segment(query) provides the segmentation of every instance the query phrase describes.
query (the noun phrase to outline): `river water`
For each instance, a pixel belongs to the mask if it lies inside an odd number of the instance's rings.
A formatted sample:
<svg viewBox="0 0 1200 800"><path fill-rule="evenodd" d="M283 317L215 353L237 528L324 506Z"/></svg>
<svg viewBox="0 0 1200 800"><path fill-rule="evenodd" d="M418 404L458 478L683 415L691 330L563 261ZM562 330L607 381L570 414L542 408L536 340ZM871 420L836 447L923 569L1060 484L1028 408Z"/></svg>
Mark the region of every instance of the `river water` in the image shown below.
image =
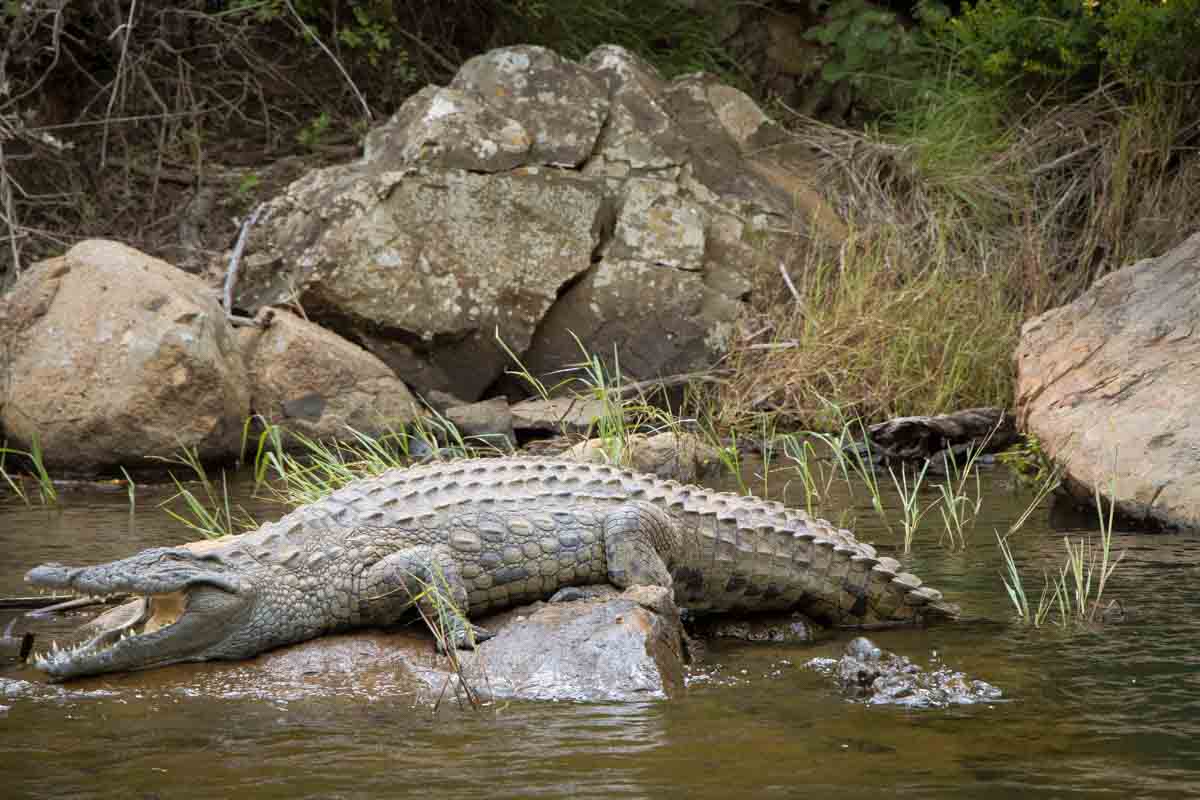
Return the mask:
<svg viewBox="0 0 1200 800"><path fill-rule="evenodd" d="M921 630L893 630L873 635L878 644L922 663L942 663L1002 688L1004 700L979 705L917 710L852 703L838 695L825 677L803 666L812 657L837 655L847 636L808 646L724 644L711 648L684 695L671 700L638 704L512 703L475 713L446 703L436 715L401 692L359 691L279 694L238 691L212 679L225 665L188 665L55 687L17 683L38 678L31 669L0 670L0 798L336 798L421 797L469 798L598 797L662 798L795 797L879 798L890 794L915 797L1200 797L1200 539L1181 535L1117 533L1115 549L1128 551L1105 593L1125 607L1126 620L1086 630L1030 629L1013 623L992 530L1005 530L1031 499L1001 468L984 473L982 510L963 550L940 546L938 512L926 517L907 565L979 621ZM124 491L68 491L57 510L0 501L0 596L24 594L23 571L41 562L88 563L120 557L147 546L176 544L196 538L156 506L170 493L141 488L133 511ZM1063 561L1062 535L1087 531L1087 516L1052 514L1043 508L1013 540L1018 561L1032 586ZM886 552L898 539L880 524L861 490L829 501L854 519L856 531ZM18 618L17 630L35 630L43 642L79 624L81 616L51 621ZM796 482L776 470L767 494L795 502ZM242 483L233 492L260 521L282 512L251 499ZM20 612L0 612L0 631Z"/></svg>

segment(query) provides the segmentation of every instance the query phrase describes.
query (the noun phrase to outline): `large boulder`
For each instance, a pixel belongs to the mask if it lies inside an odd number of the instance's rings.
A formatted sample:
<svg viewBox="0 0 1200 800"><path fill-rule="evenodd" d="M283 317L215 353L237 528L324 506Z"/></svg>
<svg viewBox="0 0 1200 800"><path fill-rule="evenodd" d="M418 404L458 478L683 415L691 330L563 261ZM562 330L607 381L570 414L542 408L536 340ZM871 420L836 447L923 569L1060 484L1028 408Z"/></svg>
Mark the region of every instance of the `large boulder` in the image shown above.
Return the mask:
<svg viewBox="0 0 1200 800"><path fill-rule="evenodd" d="M146 457L167 457L192 447L203 460L223 459L237 453L249 403L245 372L233 334L212 291L199 280L163 262L117 242L90 239L74 246L64 256L43 261L31 268L0 302L0 355L4 379L0 384L0 419L11 444L27 449L36 438L51 469L89 471L118 466L147 467Z"/></svg>
<svg viewBox="0 0 1200 800"><path fill-rule="evenodd" d="M468 400L477 398L504 371L507 361L497 337L518 352L526 349L538 323L557 297L560 287L587 271L599 237L604 194L595 181L547 173L484 175L454 170L420 169L379 173L358 165L315 170L268 206L269 221L255 237L257 251L247 259L239 283L239 304L250 309L287 300L296 294L310 317L362 342L417 391L444 390Z"/></svg>
<svg viewBox="0 0 1200 800"><path fill-rule="evenodd" d="M273 309L271 315L259 315L267 324L263 327L247 327L239 331L239 342L249 375L252 410L266 421L315 439L345 439L351 437L351 429L373 437L411 422L418 415L417 403L408 389L383 362L360 347L285 310Z"/></svg>
<svg viewBox="0 0 1200 800"><path fill-rule="evenodd" d="M418 392L446 391L469 402L498 387L519 392L515 382L500 383L512 350L540 378L580 361L579 346L608 359L617 350L625 377L643 379L704 368L725 352L755 272L775 273L781 256L795 247L799 233L841 237L845 228L810 186L804 152L745 95L707 75L665 81L653 68L619 47L603 46L577 64L539 47L521 46L492 51L466 63L448 88L430 87L411 97L386 124L369 134L361 162L312 172L270 203L252 236L239 279L237 305L252 312L267 304L298 301L313 320L365 345Z"/></svg>
<svg viewBox="0 0 1200 800"><path fill-rule="evenodd" d="M1112 484L1118 509L1128 516L1184 528L1200 528L1200 427L1196 422L1200 412L1200 234L1159 258L1144 260L1104 277L1075 302L1037 317L1025 324L1016 357L1018 373L1016 396L1019 425L1038 437L1049 456L1065 466L1069 487L1087 497L1097 485L1106 497Z"/></svg>

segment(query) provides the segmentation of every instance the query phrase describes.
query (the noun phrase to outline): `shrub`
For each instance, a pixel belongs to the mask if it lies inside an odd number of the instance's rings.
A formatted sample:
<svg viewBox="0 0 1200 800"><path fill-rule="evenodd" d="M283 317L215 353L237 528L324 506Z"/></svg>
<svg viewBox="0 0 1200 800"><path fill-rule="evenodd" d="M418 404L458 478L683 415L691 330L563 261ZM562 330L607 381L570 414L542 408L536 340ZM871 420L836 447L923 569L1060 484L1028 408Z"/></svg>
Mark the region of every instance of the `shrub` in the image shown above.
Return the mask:
<svg viewBox="0 0 1200 800"><path fill-rule="evenodd" d="M1200 33L1200 0L980 0L964 6L962 14L928 28L933 38L956 49L970 69L980 76L997 82L1061 82L1090 85L1103 75L1112 75L1131 85L1179 80L1200 64L1200 50L1193 45Z"/></svg>

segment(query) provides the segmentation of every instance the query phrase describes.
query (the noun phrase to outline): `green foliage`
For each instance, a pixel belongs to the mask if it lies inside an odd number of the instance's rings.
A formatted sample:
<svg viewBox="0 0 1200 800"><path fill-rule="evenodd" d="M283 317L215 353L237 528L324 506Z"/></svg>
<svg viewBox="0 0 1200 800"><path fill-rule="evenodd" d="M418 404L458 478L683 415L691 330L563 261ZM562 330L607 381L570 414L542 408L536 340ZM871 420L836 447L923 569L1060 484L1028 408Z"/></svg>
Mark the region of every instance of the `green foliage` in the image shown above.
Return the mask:
<svg viewBox="0 0 1200 800"><path fill-rule="evenodd" d="M1044 483L1056 470L1052 460L1045 452L1038 437L1027 433L1023 440L997 455L997 459L1011 470L1017 477L1019 482L1028 486L1038 486Z"/></svg>
<svg viewBox="0 0 1200 800"><path fill-rule="evenodd" d="M807 31L804 38L825 46L828 54L819 78L830 85L845 81L861 89L882 73L895 73L913 56L917 48L916 38L900 22L895 13L863 0L812 0L811 8L822 20Z"/></svg>
<svg viewBox="0 0 1200 800"><path fill-rule="evenodd" d="M240 179L236 188L235 192L239 199L248 200L254 196L261 183L261 179L256 172L249 172Z"/></svg>
<svg viewBox="0 0 1200 800"><path fill-rule="evenodd" d="M1096 70L1099 58L1100 18L1080 0L980 0L974 4L965 6L961 15L948 21L945 30L959 47L964 59L977 75L1002 82L1029 77L1056 80L1076 77Z"/></svg>
<svg viewBox="0 0 1200 800"><path fill-rule="evenodd" d="M328 131L332 123L332 119L328 112L322 111L297 133L296 137L298 142L306 148L312 149L318 146Z"/></svg>
<svg viewBox="0 0 1200 800"><path fill-rule="evenodd" d="M233 507L229 493L225 474L222 470L220 487L209 477L196 448L184 445L174 457L154 457L158 460L183 467L190 471L203 494L199 495L188 488L173 472L169 474L176 488L176 494L159 504L171 517L193 531L207 538L219 538L254 529L258 523L241 507ZM177 511L168 506L180 500L183 505L183 511ZM131 504L133 500L131 488Z"/></svg>
<svg viewBox="0 0 1200 800"><path fill-rule="evenodd" d="M44 463L39 437L34 434L29 452L11 448L4 442L0 449L0 477L24 503L29 504L28 496L23 487L24 480L21 476L12 474L5 469L6 456L11 455L20 457L27 463L29 471L38 489L42 505L55 505L59 500L57 490Z"/></svg>
<svg viewBox="0 0 1200 800"><path fill-rule="evenodd" d="M1115 511L1111 502L1106 515L1098 484L1093 490L1098 516L1099 538L1098 543L1090 536L1072 541L1068 535L1062 538L1067 557L1055 576L1043 572L1043 584L1036 609L1031 604L1008 540L1028 518L1034 508L1059 485L1059 474L1053 471L1039 488L1034 500L1005 536L995 533L1006 570L1002 578L1017 616L1023 623L1040 627L1049 619L1052 611L1057 610L1058 616L1055 622L1062 627L1091 625L1104 618L1116 603L1103 604L1104 593L1109 581L1126 552L1114 554L1113 530ZM1115 478L1109 478L1109 497L1116 495Z"/></svg>
<svg viewBox="0 0 1200 800"><path fill-rule="evenodd" d="M378 68L391 62L391 75L404 83L415 83L418 77L411 65L407 51L396 44L401 24L392 3L385 0L337 0L329 4L316 0L292 0L290 10L288 0L234 0L223 14L249 13L261 26L280 21L295 23L297 15L302 26L298 34L313 42L321 31L328 31L342 56L360 56L371 68Z"/></svg>
<svg viewBox="0 0 1200 800"><path fill-rule="evenodd" d="M1194 46L1200 34L1200 0L987 0L966 5L960 16L928 27L934 38L956 50L974 74L994 82L1070 82L1084 86L1091 85L1102 74L1114 74L1130 85L1183 79L1200 64L1200 49Z"/></svg>
<svg viewBox="0 0 1200 800"><path fill-rule="evenodd" d="M1147 76L1170 80L1180 80L1193 75L1200 61L1200 0L1114 0L1104 4L1104 32L1100 44L1109 63L1125 76Z"/></svg>

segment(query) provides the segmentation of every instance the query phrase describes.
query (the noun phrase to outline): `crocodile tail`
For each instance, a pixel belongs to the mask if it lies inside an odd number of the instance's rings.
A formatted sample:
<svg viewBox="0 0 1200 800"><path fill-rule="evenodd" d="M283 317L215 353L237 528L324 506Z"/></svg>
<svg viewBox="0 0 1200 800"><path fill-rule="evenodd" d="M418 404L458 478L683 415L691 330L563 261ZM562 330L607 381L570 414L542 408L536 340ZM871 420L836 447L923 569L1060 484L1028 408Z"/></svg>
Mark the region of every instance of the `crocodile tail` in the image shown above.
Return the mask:
<svg viewBox="0 0 1200 800"><path fill-rule="evenodd" d="M941 592L923 584L921 580L911 573L903 572L899 561L880 556L875 564L871 566L867 585L866 612L863 621L872 622L907 621L920 622L930 622L958 619L961 609L956 605L945 601Z"/></svg>

